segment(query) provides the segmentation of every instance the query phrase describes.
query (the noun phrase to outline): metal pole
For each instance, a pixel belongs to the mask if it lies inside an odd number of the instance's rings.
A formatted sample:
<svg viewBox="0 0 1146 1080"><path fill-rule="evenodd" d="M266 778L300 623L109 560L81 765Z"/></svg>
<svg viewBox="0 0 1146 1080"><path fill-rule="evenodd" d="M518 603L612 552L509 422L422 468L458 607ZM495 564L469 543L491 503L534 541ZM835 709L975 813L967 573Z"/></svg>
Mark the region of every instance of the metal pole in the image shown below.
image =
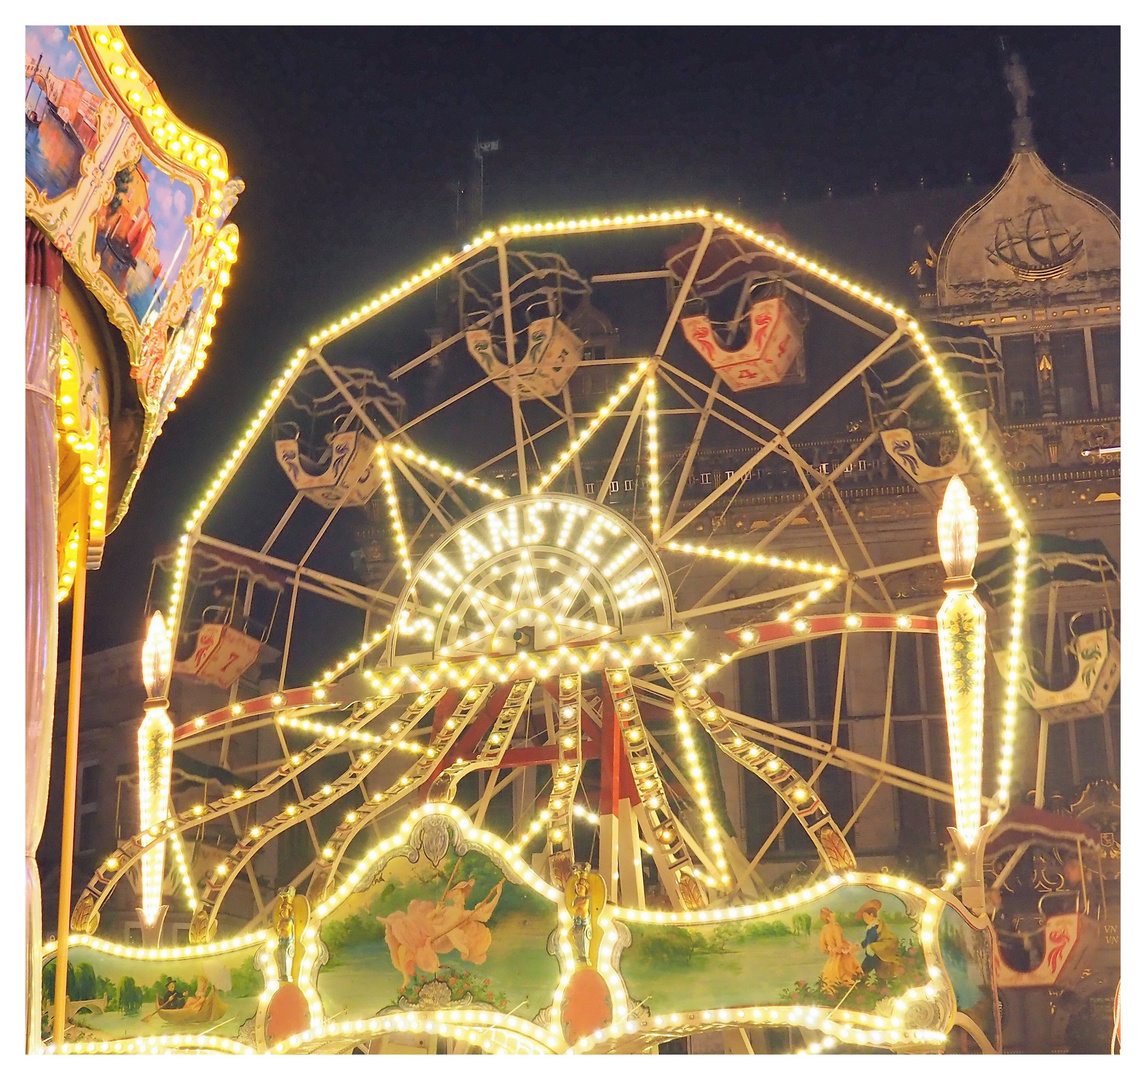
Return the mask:
<svg viewBox="0 0 1146 1080"><path fill-rule="evenodd" d="M1045 801L1045 778L1049 725L1045 717L1040 715L1040 724L1037 757L1035 795L1034 806L1039 809L1043 808Z"/></svg>
<svg viewBox="0 0 1146 1080"><path fill-rule="evenodd" d="M882 342L835 382L764 446L720 485L682 517L668 530L662 531L662 542L667 542L680 532L683 528L717 501L746 474L752 471L759 462L788 439L819 409L876 362L895 345L904 334L904 329L897 327Z"/></svg>
<svg viewBox="0 0 1146 1080"><path fill-rule="evenodd" d="M499 241L497 248L500 286L502 295L502 314L505 338L505 355L510 374L511 398L520 487L520 494L527 494L529 490L527 468L523 438L519 380L516 369L515 338L512 323L512 309L508 271L508 260L506 244Z"/></svg>
<svg viewBox="0 0 1146 1080"><path fill-rule="evenodd" d="M88 543L88 499L81 496L77 530L79 541L73 590L72 628L63 799L63 823L61 839L53 1041L57 1047L63 1045L66 1020L68 935L69 937L76 795L79 725Z"/></svg>

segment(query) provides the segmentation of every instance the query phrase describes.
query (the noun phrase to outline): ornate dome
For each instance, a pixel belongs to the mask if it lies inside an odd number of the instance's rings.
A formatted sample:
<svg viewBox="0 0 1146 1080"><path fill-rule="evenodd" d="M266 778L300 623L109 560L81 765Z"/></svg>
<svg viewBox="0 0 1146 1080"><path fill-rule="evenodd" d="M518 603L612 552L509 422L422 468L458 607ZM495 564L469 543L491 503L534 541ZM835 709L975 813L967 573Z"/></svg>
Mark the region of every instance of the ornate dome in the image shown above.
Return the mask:
<svg viewBox="0 0 1146 1080"><path fill-rule="evenodd" d="M1016 152L1003 178L984 198L964 212L945 238L937 262L937 298L940 309L981 309L1039 303L1051 298L1118 292L1120 274L1120 224L1117 214L1097 199L1061 181L1047 167L1027 140L1017 140Z"/></svg>

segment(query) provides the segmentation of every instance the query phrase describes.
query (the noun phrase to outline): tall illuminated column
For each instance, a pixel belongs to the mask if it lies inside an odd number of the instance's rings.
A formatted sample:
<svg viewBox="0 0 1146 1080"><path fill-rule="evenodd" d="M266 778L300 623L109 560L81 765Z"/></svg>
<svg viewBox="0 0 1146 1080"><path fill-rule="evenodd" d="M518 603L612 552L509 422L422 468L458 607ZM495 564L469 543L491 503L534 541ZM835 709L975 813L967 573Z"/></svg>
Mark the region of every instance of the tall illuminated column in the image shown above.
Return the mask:
<svg viewBox="0 0 1146 1080"><path fill-rule="evenodd" d="M964 868L962 899L976 913L984 910L983 843L988 826L982 822L982 774L986 613L974 594L976 583L972 573L978 547L978 516L963 482L957 475L949 481L938 517L938 538L940 553L948 577L943 586L947 595L937 616L954 796L956 826L949 830Z"/></svg>
<svg viewBox="0 0 1146 1080"><path fill-rule="evenodd" d="M145 706L145 715L138 732L140 827L144 833L166 819L170 796L173 726L167 712L168 700L160 696L171 668L171 645L162 614L156 610L151 620L142 653L143 680L148 696ZM164 874L165 840L153 840L142 858L142 905L139 910L143 924L158 936Z"/></svg>

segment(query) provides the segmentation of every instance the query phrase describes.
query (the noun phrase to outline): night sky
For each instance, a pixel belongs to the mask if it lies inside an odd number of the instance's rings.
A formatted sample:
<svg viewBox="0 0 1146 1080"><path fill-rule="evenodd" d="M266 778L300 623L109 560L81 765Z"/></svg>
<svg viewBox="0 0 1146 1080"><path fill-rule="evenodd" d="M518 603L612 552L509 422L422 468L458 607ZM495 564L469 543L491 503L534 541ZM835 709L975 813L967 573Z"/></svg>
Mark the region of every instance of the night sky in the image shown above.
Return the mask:
<svg viewBox="0 0 1146 1080"><path fill-rule="evenodd" d="M457 234L458 182L469 188L474 137L500 140L500 151L486 159L485 222L697 205L733 211L750 223L776 219L775 205L864 195L960 185L994 183L1009 162L1011 102L1001 71L1000 36L1024 57L1034 91L1030 107L1040 154L1051 168L1071 175L1109 170L1120 161L1120 35L1117 28L700 28L125 28L126 38L178 117L222 143L247 187L233 214L242 238L206 368L167 421L121 526L109 537L102 569L90 577L86 645L88 652L140 639L153 550L177 540L187 513L287 359L317 327L474 235L472 223ZM907 297L907 284L880 283Z"/></svg>

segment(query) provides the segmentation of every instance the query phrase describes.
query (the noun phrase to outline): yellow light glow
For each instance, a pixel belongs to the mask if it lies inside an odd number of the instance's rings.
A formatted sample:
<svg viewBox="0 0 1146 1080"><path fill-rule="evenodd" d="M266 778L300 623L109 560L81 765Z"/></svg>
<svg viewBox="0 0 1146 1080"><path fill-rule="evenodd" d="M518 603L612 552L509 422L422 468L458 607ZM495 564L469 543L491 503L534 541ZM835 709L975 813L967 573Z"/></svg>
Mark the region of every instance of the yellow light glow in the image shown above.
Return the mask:
<svg viewBox="0 0 1146 1080"><path fill-rule="evenodd" d="M974 564L978 543L978 515L971 501L966 487L960 476L953 476L948 483L941 508L938 515L938 540L941 557L949 578L959 578L969 576Z"/></svg>

